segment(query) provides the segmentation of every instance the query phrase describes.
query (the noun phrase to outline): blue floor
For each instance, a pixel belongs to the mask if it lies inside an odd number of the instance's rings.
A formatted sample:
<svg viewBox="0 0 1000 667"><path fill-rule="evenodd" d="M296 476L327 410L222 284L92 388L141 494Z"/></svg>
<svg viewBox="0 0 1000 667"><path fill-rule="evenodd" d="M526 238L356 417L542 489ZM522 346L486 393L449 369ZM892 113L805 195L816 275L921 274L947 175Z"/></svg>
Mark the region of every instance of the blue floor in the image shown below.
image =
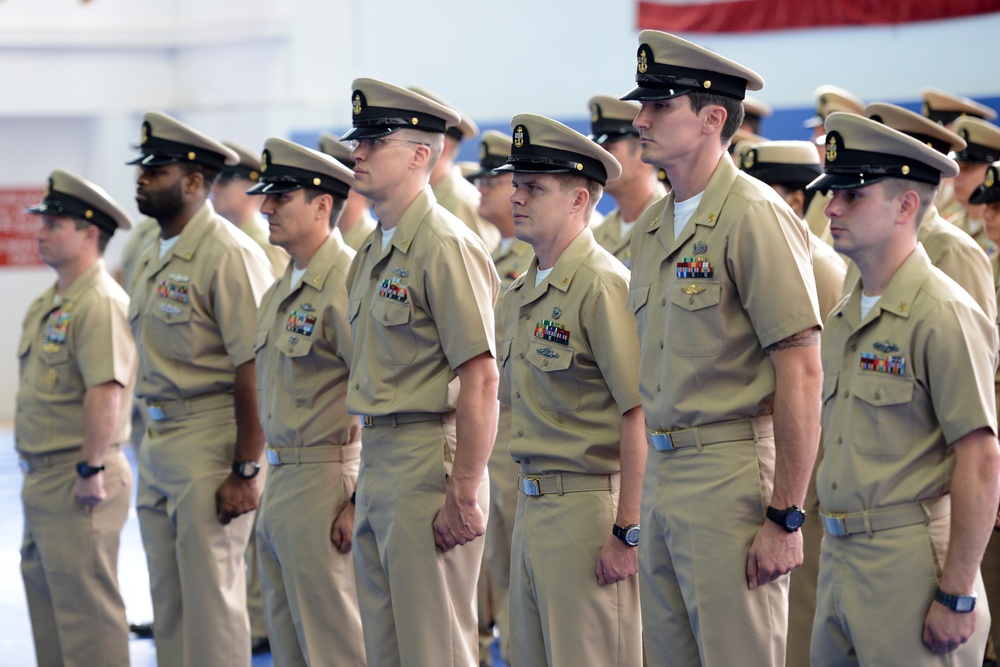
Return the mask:
<svg viewBox="0 0 1000 667"><path fill-rule="evenodd" d="M23 667L35 664L35 656L25 598L19 570L19 552L23 528L23 516L20 499L21 475L13 445L13 432L8 428L0 428L0 506L7 509L0 514L0 667ZM148 571L133 503L121 536L119 563L119 581L129 621L133 623L148 622L152 620L152 608L148 585ZM153 640L131 638L130 643L131 667L156 667L156 654ZM252 667L273 667L272 656L266 654L253 657ZM505 667L497 655L497 643L493 642L494 667ZM128 450L134 467L135 462Z"/></svg>

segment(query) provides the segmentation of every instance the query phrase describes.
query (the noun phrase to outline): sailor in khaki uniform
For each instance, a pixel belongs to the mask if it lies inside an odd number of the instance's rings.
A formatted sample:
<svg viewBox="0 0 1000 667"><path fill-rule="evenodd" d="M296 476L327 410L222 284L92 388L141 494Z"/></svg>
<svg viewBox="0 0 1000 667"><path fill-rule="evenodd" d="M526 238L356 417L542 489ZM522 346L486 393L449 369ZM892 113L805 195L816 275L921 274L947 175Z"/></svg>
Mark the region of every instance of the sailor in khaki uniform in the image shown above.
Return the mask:
<svg viewBox="0 0 1000 667"><path fill-rule="evenodd" d="M53 170L43 202L27 210L42 217L36 239L42 260L57 271L57 282L34 301L25 316L19 349L19 384L14 428L15 446L24 472L22 494L24 525L20 567L25 588L38 666L129 665L128 628L117 575L119 538L128 510L132 487L132 469L118 446L128 440L136 357L135 345L127 325L128 296L105 269L102 257L107 242L117 229L130 229L129 215L101 189L67 170Z"/></svg>
<svg viewBox="0 0 1000 667"><path fill-rule="evenodd" d="M750 95L746 95L743 100L744 112L744 120L741 129L749 131L760 136L762 120L773 115L773 110L770 105Z"/></svg>
<svg viewBox="0 0 1000 667"><path fill-rule="evenodd" d="M984 249L991 260L1000 254L1000 247L988 238L983 228L983 206L970 203L969 198L971 194L983 181L988 166L1000 158L1000 127L982 119L966 116L962 116L955 123L955 131L968 145L954 155L959 167L959 173L953 180L954 197L961 207L960 211L949 218L950 222L971 235Z"/></svg>
<svg viewBox="0 0 1000 667"><path fill-rule="evenodd" d="M498 170L513 172L512 208L517 237L531 244L537 256L504 296L500 311L503 338L500 346L501 402L511 406L510 456L520 464L519 493L512 548L510 606L512 664L517 666L564 667L587 664L622 667L642 665L641 628L637 583L640 495L645 449L638 385L639 348L626 307L628 271L596 242L588 225L589 212L597 205L604 184L621 174L621 167L610 153L561 123L533 114L518 114L511 121L512 143L507 164Z"/></svg>
<svg viewBox="0 0 1000 667"><path fill-rule="evenodd" d="M812 653L812 665L981 665L990 619L978 567L993 524L1000 495L1000 453L992 381L997 362L997 326L987 318L966 291L932 265L917 241L917 226L934 198L941 176L954 176L958 170L953 160L924 143L870 119L835 113L826 119L827 153L825 173L809 186L835 192L827 208L836 248L859 266L861 278L829 318L823 336L823 459L816 478L824 528Z"/></svg>
<svg viewBox="0 0 1000 667"><path fill-rule="evenodd" d="M644 477L640 577L643 620L646 654L653 665L784 665L788 573L802 562L801 511L818 442L821 375L819 352L819 315L806 228L772 188L738 170L725 150L741 122L744 91L764 86L759 75L714 53L666 33L644 30L639 36L637 87L625 97L643 102L636 122L646 161L665 169L674 191L641 215L633 240L629 306L635 314L642 353L640 384L650 449Z"/></svg>
<svg viewBox="0 0 1000 667"><path fill-rule="evenodd" d="M490 502L484 554L494 621L499 639L499 654L506 664L510 664L509 597L511 543L517 504L517 479L520 468L511 458L508 451L511 418L509 405L501 403L496 437L488 465L490 484ZM480 193L479 215L498 229L501 239L492 257L500 279L500 296L504 294L517 277L526 271L534 254L530 245L516 238L510 198L512 191L512 173L496 170L505 164L511 148L510 135L490 129L481 135L479 168L469 173ZM500 340L500 323L497 317L497 340Z"/></svg>
<svg viewBox="0 0 1000 667"><path fill-rule="evenodd" d="M261 300L257 329L257 380L259 412L266 439L269 468L256 525L261 584L275 664L356 667L366 664L350 548L354 509L350 501L357 481L361 432L360 419L347 413L345 407L352 335L347 320L346 278L354 253L334 230L354 177L351 171L329 156L275 137L265 143L259 183L249 190L251 195L265 195L261 209L268 218L271 242L289 252L292 263Z"/></svg>
<svg viewBox="0 0 1000 667"><path fill-rule="evenodd" d="M598 95L590 99L588 104L591 112L591 139L614 156L621 166L621 176L608 182L604 190L615 199L616 206L594 230L595 241L629 268L631 264L630 252L632 233L639 215L652 204L666 195L666 190L656 175L660 170L642 161L638 132L631 123L642 106L637 102L619 100L612 96Z"/></svg>
<svg viewBox="0 0 1000 667"><path fill-rule="evenodd" d="M345 244L350 248L357 251L375 228L376 223L370 211L369 201L361 194L352 189L348 193L346 202L337 222L337 228L341 234ZM354 167L355 162L351 156L351 149L337 137L324 131L319 138L318 150L334 158L350 170Z"/></svg>
<svg viewBox="0 0 1000 667"><path fill-rule="evenodd" d="M934 123L954 132L956 120L962 116L978 118L988 121L994 121L997 117L996 111L969 98L931 87L921 88L922 106L922 114ZM963 210L962 206L955 197L953 179L947 178L942 179L936 204L941 216L947 219Z"/></svg>
<svg viewBox="0 0 1000 667"><path fill-rule="evenodd" d="M273 275L277 278L283 274L289 260L288 254L283 249L273 245L268 240L268 224L260 212L261 199L246 194L247 189L256 183L259 176L260 156L239 143L227 140L220 142L239 156L239 164L224 166L212 188L211 200L217 213L228 220L257 243L263 250L271 265Z"/></svg>
<svg viewBox="0 0 1000 667"><path fill-rule="evenodd" d="M257 474L264 444L257 413L254 349L256 305L273 280L269 263L258 245L214 212L208 197L212 182L225 163L235 164L238 156L230 149L164 114L149 111L144 119L136 198L140 212L157 219L162 233L139 261L128 318L139 349L139 372L136 393L147 413L147 430L140 449L137 509L150 572L157 658L162 665L246 665L250 658L251 642L245 595L245 551L259 496Z"/></svg>
<svg viewBox="0 0 1000 667"><path fill-rule="evenodd" d="M353 127L343 138L355 141L355 189L373 201L379 225L354 259L348 279L349 308L354 350L347 399L348 412L362 416L362 448L353 549L368 665L458 665L472 667L478 664L476 590L485 533L488 486L485 468L496 431L498 373L495 354L493 311L500 283L485 245L462 222L435 203L428 176L442 148L446 128L459 122L459 114L421 95L381 81L363 78L353 82Z"/></svg>

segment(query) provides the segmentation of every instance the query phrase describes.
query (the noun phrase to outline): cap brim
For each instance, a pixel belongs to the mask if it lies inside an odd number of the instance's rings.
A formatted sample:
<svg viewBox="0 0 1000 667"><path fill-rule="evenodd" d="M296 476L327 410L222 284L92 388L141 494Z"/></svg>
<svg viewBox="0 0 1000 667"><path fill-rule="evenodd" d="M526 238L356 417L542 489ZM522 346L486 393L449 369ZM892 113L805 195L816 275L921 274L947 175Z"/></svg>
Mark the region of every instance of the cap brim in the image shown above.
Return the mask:
<svg viewBox="0 0 1000 667"><path fill-rule="evenodd" d="M48 212L48 206L43 203L24 208L25 212L32 214L39 215L44 214Z"/></svg>
<svg viewBox="0 0 1000 667"><path fill-rule="evenodd" d="M865 178L853 175L829 174L825 173L816 178L806 186L806 190L814 190L824 192L830 190L839 190L865 187L890 177L888 176L881 176L870 178Z"/></svg>
<svg viewBox="0 0 1000 667"><path fill-rule="evenodd" d="M983 185L979 185L970 196L969 199L970 204L987 204L1000 201L1000 191L995 188L987 188Z"/></svg>
<svg viewBox="0 0 1000 667"><path fill-rule="evenodd" d="M497 169L482 169L468 174L464 177L471 180L473 179L477 179L485 177L489 177L498 175Z"/></svg>
<svg viewBox="0 0 1000 667"><path fill-rule="evenodd" d="M358 139L383 137L401 128L396 127L378 126L372 126L370 127L353 127L340 137L340 141L348 141Z"/></svg>
<svg viewBox="0 0 1000 667"><path fill-rule="evenodd" d="M179 158L161 154L153 153L141 156L125 164L130 165L137 165L143 167L152 167L168 165L179 161Z"/></svg>
<svg viewBox="0 0 1000 667"><path fill-rule="evenodd" d="M294 183L263 182L259 182L245 192L249 195L260 195L281 194L293 191L304 186Z"/></svg>
<svg viewBox="0 0 1000 667"><path fill-rule="evenodd" d="M690 89L651 88L647 87L637 86L619 99L623 101L635 100L640 101L670 99L690 93Z"/></svg>

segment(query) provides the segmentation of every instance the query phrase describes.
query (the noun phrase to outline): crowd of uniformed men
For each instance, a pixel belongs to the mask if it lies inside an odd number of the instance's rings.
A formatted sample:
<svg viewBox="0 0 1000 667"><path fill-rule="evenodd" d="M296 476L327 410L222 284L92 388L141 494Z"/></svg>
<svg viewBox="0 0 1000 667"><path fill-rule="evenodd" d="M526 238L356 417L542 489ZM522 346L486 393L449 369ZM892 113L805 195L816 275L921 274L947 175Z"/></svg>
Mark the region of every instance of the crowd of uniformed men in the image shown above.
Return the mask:
<svg viewBox="0 0 1000 667"><path fill-rule="evenodd" d="M130 235L119 287L100 259L110 235L133 224L104 190L61 168L52 171L39 214L38 248L58 280L33 303L24 320L14 438L24 473L25 529L21 564L39 665L128 665L128 627L117 580L118 541L134 480L121 448L132 426L138 461L137 511L149 568L157 659L161 666L247 666L253 638L268 637L276 665L463 666L487 664L495 623L504 660L515 666L995 665L986 592L1000 594L1000 545L990 539L1000 496L1000 450L997 443L997 278L1000 261L1000 135L992 109L942 91L925 90L923 115L888 104L868 105L833 85L818 88L814 141L768 141L758 134L768 107L745 95L765 84L755 71L665 32L641 32L632 91L592 97L590 138L542 115L518 114L507 133L483 133L479 162L465 178L455 160L460 142L479 135L474 123L432 92L360 77L351 86L352 128L343 136L322 135L318 151L273 137L257 151L215 140L160 112L145 114L136 164L136 203L145 218ZM593 209L605 190L618 206L600 225Z"/></svg>

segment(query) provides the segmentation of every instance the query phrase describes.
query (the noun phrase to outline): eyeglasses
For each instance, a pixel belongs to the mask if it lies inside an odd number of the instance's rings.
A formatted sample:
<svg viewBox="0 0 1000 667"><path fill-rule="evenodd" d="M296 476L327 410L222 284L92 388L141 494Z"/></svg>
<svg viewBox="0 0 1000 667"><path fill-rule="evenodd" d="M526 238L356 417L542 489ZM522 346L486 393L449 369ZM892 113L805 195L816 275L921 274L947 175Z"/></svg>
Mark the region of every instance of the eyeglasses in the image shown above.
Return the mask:
<svg viewBox="0 0 1000 667"><path fill-rule="evenodd" d="M426 146L430 146L429 143L411 140L401 139L395 139L384 136L382 137L376 137L356 139L348 141L348 145L354 150L363 147L369 150L375 150L382 146L388 142L409 143Z"/></svg>

